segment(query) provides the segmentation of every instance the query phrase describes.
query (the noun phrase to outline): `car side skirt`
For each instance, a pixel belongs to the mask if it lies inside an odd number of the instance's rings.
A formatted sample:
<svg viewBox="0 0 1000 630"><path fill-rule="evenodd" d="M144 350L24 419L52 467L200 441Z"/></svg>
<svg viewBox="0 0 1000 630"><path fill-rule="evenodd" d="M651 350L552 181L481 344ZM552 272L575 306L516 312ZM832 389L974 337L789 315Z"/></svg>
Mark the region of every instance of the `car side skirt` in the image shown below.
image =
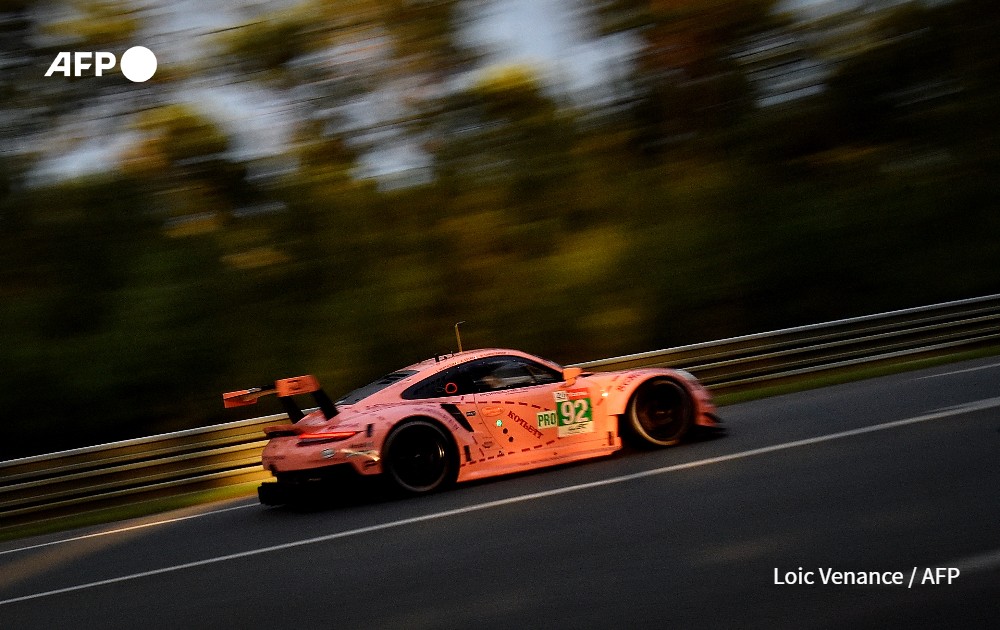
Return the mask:
<svg viewBox="0 0 1000 630"><path fill-rule="evenodd" d="M458 477L459 482L517 473L559 465L587 459L607 456L623 448L621 438L615 434L610 434L607 441L595 443L588 448L575 447L560 451L556 449L541 449L522 452L511 452L469 462L463 461Z"/></svg>

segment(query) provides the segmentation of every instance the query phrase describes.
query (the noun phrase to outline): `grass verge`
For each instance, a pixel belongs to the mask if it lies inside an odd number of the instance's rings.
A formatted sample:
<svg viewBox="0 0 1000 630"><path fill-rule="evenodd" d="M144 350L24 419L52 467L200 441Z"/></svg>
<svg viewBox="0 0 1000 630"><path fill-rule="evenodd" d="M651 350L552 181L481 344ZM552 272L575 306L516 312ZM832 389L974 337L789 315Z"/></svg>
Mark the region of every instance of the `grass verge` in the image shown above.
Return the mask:
<svg viewBox="0 0 1000 630"><path fill-rule="evenodd" d="M125 505L84 512L42 520L35 522L0 528L0 541L5 541L100 525L112 522L118 522L225 500L254 496L260 483L255 481L161 498Z"/></svg>

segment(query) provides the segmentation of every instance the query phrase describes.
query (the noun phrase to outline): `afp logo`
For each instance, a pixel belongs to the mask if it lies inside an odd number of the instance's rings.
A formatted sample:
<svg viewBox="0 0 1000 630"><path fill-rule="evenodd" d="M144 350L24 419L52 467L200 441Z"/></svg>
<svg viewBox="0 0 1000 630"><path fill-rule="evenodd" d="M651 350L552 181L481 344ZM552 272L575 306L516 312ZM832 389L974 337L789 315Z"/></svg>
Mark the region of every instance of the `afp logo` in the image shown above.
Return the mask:
<svg viewBox="0 0 1000 630"><path fill-rule="evenodd" d="M72 76L80 77L92 70L94 76L103 76L104 71L114 69L117 60L112 52L59 52L44 76L49 77L55 74L61 74L66 77ZM134 46L125 51L121 56L120 67L122 74L132 82L141 83L150 79L154 74L157 68L157 60L153 52L142 46Z"/></svg>

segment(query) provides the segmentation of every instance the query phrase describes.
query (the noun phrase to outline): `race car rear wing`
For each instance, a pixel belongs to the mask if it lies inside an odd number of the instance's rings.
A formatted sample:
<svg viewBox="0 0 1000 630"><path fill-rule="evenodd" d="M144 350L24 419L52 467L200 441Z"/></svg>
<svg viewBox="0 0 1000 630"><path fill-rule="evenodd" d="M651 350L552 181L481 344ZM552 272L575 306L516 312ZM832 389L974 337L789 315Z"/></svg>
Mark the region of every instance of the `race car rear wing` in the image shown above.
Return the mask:
<svg viewBox="0 0 1000 630"><path fill-rule="evenodd" d="M330 419L336 416L338 411L334 403L320 386L317 377L310 375L275 380L274 386L268 385L224 393L223 398L225 408L241 407L255 404L259 398L276 393L283 408L293 423L304 417L304 413L292 397L301 394L311 394L325 418Z"/></svg>

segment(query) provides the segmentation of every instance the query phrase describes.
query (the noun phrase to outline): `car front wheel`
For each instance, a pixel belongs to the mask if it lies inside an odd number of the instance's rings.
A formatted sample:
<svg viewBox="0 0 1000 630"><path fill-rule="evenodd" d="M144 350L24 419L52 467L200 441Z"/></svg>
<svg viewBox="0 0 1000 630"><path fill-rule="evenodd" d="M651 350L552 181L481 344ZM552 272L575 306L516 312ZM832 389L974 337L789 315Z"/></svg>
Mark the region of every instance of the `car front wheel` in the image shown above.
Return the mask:
<svg viewBox="0 0 1000 630"><path fill-rule="evenodd" d="M656 378L641 384L634 393L630 401L623 421L626 435L639 445L656 446L670 446L678 443L693 423L694 404L688 391L680 384L670 378Z"/></svg>

